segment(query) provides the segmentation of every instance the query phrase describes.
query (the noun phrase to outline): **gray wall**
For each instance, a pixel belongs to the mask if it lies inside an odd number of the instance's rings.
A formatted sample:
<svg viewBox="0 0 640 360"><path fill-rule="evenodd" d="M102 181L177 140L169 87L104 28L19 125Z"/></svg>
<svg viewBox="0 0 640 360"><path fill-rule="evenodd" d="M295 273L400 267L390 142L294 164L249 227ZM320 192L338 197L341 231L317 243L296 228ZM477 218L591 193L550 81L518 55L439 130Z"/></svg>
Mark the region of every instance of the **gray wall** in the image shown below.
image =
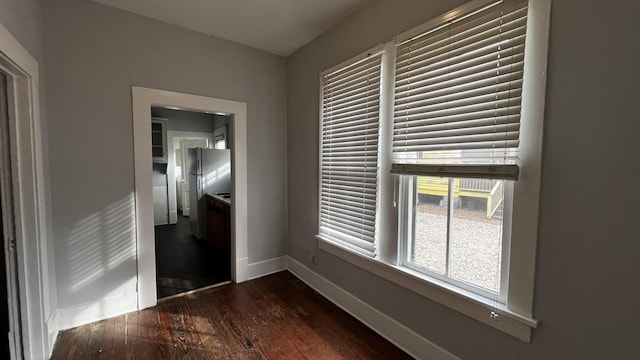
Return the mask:
<svg viewBox="0 0 640 360"><path fill-rule="evenodd" d="M134 179L131 86L135 85L247 102L248 165L248 241L249 263L281 256L287 252L284 234L286 90L286 64L283 58L83 0L46 1L44 22L49 126L53 217L59 308L68 307L134 291L136 278L133 193Z"/></svg>
<svg viewBox="0 0 640 360"><path fill-rule="evenodd" d="M44 174L46 209L49 217L51 213L51 203L50 180L48 149L48 132L47 111L45 97L45 81L43 48L44 44L43 33L43 5L41 0L1 0L0 5L0 22L35 59L39 63L40 83L39 89L41 121ZM49 294L45 294L52 310L56 308L56 302L54 246L47 246L48 260L47 274L51 285ZM46 237L50 245L53 238L53 231L52 224L48 220Z"/></svg>
<svg viewBox="0 0 640 360"><path fill-rule="evenodd" d="M639 142L640 126L636 102L640 52L640 4L636 1L554 1L552 9L543 164L543 169L534 315L540 322L529 345L384 280L317 249L315 235L317 223L317 195L315 190L318 176L318 76L319 72L464 2L463 1L377 0L351 17L344 23L319 37L287 59L288 87L287 153L288 157L288 231L289 254L339 286L463 359L625 359L637 357L640 352L638 337L640 333L640 267L637 263L640 250L640 194L637 186L640 182ZM309 253L316 253L316 265L309 264Z"/></svg>
<svg viewBox="0 0 640 360"><path fill-rule="evenodd" d="M42 20L42 2L39 0L2 0L0 3L0 22L20 43L41 65L42 63L43 43Z"/></svg>

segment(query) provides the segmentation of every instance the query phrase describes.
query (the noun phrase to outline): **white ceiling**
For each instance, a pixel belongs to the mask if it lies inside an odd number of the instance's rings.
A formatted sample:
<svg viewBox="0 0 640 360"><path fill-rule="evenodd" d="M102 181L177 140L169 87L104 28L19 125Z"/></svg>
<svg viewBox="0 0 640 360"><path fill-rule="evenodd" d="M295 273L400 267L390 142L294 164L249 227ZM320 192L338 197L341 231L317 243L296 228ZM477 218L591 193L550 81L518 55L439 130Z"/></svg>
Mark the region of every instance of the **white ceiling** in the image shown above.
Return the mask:
<svg viewBox="0 0 640 360"><path fill-rule="evenodd" d="M165 22L283 56L287 56L348 16L371 0L92 0L99 3L159 20Z"/></svg>

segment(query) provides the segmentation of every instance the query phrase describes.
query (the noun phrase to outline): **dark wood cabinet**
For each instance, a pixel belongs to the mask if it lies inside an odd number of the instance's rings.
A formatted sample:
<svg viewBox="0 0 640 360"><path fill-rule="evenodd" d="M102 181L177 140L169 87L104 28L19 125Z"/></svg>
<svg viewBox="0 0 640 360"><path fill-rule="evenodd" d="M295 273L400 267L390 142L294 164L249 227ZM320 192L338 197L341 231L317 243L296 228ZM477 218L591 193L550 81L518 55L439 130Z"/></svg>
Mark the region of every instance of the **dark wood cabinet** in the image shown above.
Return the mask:
<svg viewBox="0 0 640 360"><path fill-rule="evenodd" d="M230 256L231 241L230 220L230 205L211 196L206 196L207 210L207 223L206 240L209 245L224 252L228 256Z"/></svg>

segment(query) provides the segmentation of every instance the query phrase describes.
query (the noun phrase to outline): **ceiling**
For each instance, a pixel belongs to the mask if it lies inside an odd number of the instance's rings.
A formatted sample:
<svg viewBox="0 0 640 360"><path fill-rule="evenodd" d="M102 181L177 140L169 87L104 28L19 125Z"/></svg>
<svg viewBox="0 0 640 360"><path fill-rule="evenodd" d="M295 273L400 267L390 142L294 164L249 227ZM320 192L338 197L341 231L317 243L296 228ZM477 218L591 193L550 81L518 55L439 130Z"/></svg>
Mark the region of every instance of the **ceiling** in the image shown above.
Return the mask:
<svg viewBox="0 0 640 360"><path fill-rule="evenodd" d="M342 20L372 0L92 0L99 3L159 20L171 24L248 46L282 56L287 56Z"/></svg>

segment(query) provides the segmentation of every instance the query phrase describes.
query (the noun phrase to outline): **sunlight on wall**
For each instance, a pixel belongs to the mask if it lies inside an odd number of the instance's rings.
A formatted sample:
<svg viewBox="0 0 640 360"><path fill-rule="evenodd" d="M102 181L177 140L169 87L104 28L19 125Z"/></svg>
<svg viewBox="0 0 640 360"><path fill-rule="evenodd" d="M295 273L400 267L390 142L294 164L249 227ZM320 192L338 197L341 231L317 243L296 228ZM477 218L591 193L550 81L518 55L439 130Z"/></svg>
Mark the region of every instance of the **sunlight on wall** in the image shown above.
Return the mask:
<svg viewBox="0 0 640 360"><path fill-rule="evenodd" d="M229 178L230 176L231 170L231 166L232 165L228 164L221 167L210 173L206 174L205 179L205 183L207 188L208 187L215 184L220 178Z"/></svg>
<svg viewBox="0 0 640 360"><path fill-rule="evenodd" d="M135 290L135 273L131 274L132 278L117 282L117 276L110 279L110 273L115 272L121 273L119 267L126 262L135 262L135 246L134 199L132 194L108 206L103 210L90 215L77 222L70 232L66 254L67 268L70 281L68 289L72 293L78 293L90 286L95 289L96 281L100 281L99 287L107 294L117 295L114 290L118 289L122 292L131 291L131 286L122 286L133 282L133 290Z"/></svg>

